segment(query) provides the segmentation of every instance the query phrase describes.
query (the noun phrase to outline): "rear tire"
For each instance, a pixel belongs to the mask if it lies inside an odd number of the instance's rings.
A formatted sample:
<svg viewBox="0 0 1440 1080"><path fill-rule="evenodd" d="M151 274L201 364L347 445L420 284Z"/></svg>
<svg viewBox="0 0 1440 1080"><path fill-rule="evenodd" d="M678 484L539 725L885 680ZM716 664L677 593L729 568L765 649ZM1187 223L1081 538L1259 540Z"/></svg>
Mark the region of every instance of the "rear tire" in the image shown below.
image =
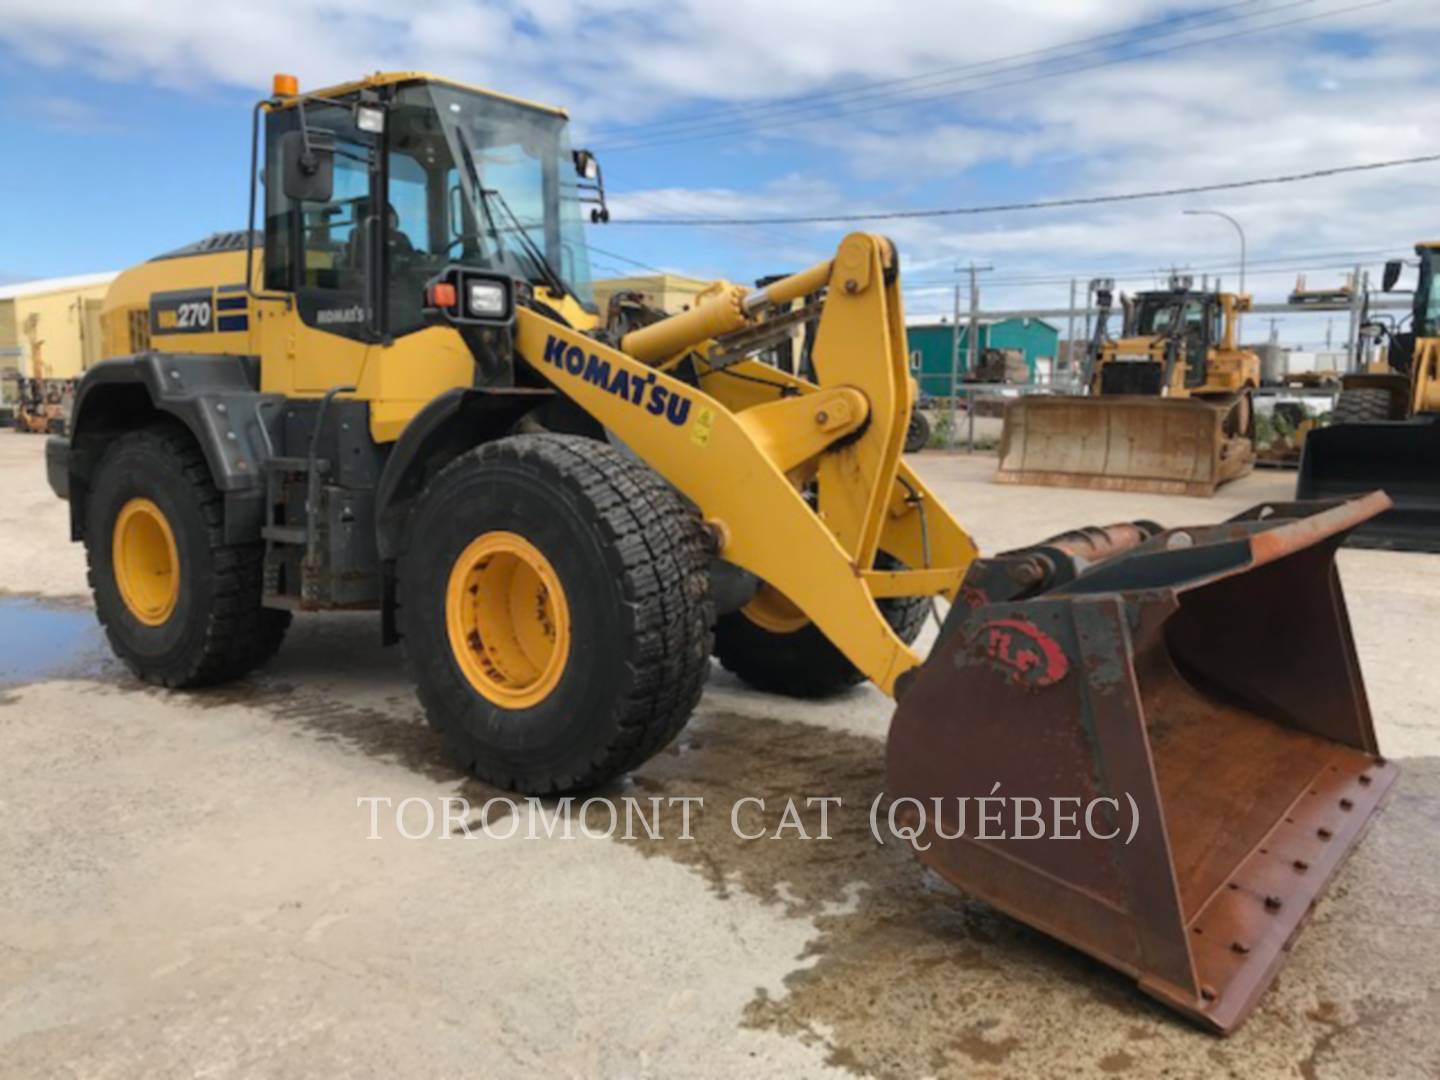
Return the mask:
<svg viewBox="0 0 1440 1080"><path fill-rule="evenodd" d="M925 449L929 444L931 436L931 425L927 416L916 408L911 414L903 450L908 453L913 453Z"/></svg>
<svg viewBox="0 0 1440 1080"><path fill-rule="evenodd" d="M1371 388L1343 389L1331 414L1331 424L1384 422L1391 420L1391 394L1388 390Z"/></svg>
<svg viewBox="0 0 1440 1080"><path fill-rule="evenodd" d="M224 542L223 499L214 485L204 456L188 432L155 427L124 434L107 448L94 477L86 509L86 549L89 581L99 619L116 654L140 680L173 688L202 687L239 678L274 655L290 622L290 613L261 606L263 543L235 544ZM140 508L151 535L163 538L168 531L168 577L174 587L137 600L133 584L128 601L117 576L117 524L126 508Z"/></svg>
<svg viewBox="0 0 1440 1080"><path fill-rule="evenodd" d="M742 609L721 618L716 627L715 654L722 666L755 688L770 693L802 699L818 699L833 695L865 681L865 677L815 625L804 618L794 629L782 629L773 620L769 629L757 622ZM882 598L876 604L894 632L908 645L917 638L929 611L929 600L923 597ZM883 555L875 561L878 569L900 568L894 560Z"/></svg>
<svg viewBox="0 0 1440 1080"><path fill-rule="evenodd" d="M527 794L543 795L591 789L641 764L675 738L698 702L708 670L714 617L705 532L692 509L652 470L608 445L579 437L547 434L508 437L464 454L435 476L416 506L398 568L397 624L422 707L457 766L494 785ZM529 642L522 654L506 654L507 642Z"/></svg>

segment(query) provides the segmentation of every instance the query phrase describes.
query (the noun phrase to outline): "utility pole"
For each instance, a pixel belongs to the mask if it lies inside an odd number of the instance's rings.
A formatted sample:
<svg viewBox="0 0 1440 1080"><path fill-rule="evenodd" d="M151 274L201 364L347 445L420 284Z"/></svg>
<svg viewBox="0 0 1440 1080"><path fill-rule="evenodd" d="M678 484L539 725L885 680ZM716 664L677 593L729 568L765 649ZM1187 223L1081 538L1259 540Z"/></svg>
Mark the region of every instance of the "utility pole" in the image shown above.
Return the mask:
<svg viewBox="0 0 1440 1080"><path fill-rule="evenodd" d="M979 323L979 296L978 273L991 271L994 267L989 265L978 267L972 262L969 266L969 314L967 350L968 358L967 373L973 376L977 368ZM974 445L975 397L973 393L967 398L968 442L969 448L973 452Z"/></svg>
<svg viewBox="0 0 1440 1080"><path fill-rule="evenodd" d="M1362 267L1357 264L1354 271L1349 318L1349 326L1347 336L1347 372L1353 372L1358 369L1359 347L1359 331L1365 291L1368 285L1362 282Z"/></svg>
<svg viewBox="0 0 1440 1080"><path fill-rule="evenodd" d="M1067 360L1069 368L1073 372L1076 366L1075 343L1076 301L1077 281L1073 276L1070 283L1069 313L1067 327L1068 356Z"/></svg>
<svg viewBox="0 0 1440 1080"><path fill-rule="evenodd" d="M954 288L954 296L952 320L951 363L951 371L949 393L949 430L947 436L948 448L953 450L955 445L958 417L957 408L960 373L960 286L957 282Z"/></svg>

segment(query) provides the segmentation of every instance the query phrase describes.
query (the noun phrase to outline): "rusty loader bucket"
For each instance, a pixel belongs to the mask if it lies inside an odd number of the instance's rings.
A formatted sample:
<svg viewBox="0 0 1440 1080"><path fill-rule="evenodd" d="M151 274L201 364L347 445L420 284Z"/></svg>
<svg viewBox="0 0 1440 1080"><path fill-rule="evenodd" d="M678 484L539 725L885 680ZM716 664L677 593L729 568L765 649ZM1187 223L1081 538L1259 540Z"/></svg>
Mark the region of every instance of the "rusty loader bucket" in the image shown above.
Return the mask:
<svg viewBox="0 0 1440 1080"><path fill-rule="evenodd" d="M1000 482L1206 496L1212 496L1220 485L1244 475L1254 467L1254 446L1248 439L1224 434L1227 406L1195 399L1140 396L1052 397L1031 396L1007 404L997 477Z"/></svg>
<svg viewBox="0 0 1440 1080"><path fill-rule="evenodd" d="M1040 546L976 562L930 656L902 685L887 748L887 792L901 836L908 825L919 859L961 889L1128 974L1148 993L1217 1032L1230 1032L1246 1018L1274 977L1308 912L1374 816L1397 773L1378 750L1333 554L1347 533L1388 507L1386 495L1375 493L1351 501L1263 505L1220 525L1166 530L1145 522L1066 534Z"/></svg>

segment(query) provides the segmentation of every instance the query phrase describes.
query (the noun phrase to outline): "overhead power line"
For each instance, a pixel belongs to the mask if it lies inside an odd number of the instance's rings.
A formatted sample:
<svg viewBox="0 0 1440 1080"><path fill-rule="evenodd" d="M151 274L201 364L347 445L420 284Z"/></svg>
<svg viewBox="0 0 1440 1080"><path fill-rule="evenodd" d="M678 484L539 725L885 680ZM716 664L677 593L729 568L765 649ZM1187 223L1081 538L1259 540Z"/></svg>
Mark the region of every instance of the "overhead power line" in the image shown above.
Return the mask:
<svg viewBox="0 0 1440 1080"><path fill-rule="evenodd" d="M1394 0L1370 0L1317 13L1151 48L1143 48L1122 57L1109 57L1071 66L1058 63L1041 71L961 89L907 97L892 101L880 101L842 110L821 119L849 119L876 112L952 99L1085 72L1165 55L1205 45L1213 45L1273 30L1291 27L1386 5ZM695 130L649 139L642 138L603 145L602 149L610 153L705 139L747 134L814 121L809 117L796 117L717 126L703 125ZM1266 15L1310 1L1295 0L1289 4L1260 13ZM1086 53L1080 52L1068 59L1083 59ZM1024 67L1001 70L1001 74ZM1240 21L1234 18L1219 22ZM1108 50L1090 50L1103 53Z"/></svg>
<svg viewBox="0 0 1440 1080"><path fill-rule="evenodd" d="M1440 153L1331 168L1268 177L1132 192L953 208L884 211L850 214L783 216L756 218L654 218L612 219L611 225L663 227L695 227L848 223L889 220L908 220L1083 207L1272 186L1429 163L1440 161Z"/></svg>
<svg viewBox="0 0 1440 1080"><path fill-rule="evenodd" d="M705 279L695 278L656 266L617 252L606 250L591 243L587 243L588 250L595 253L635 267L689 282L704 284L709 282Z"/></svg>
<svg viewBox="0 0 1440 1080"><path fill-rule="evenodd" d="M744 119L766 118L820 106L841 104L848 100L873 96L882 90L892 94L897 87L921 88L921 84L952 81L957 75L1024 61L1031 62L1054 54L1142 36L1149 40L1165 27L1191 23L1240 8L1254 8L1259 0L1241 0L1235 3L1168 16L1155 21L1087 37L1065 41L1046 47L932 70L918 75L870 81L808 94L786 97L768 102L755 102L710 109L696 116L637 124L601 126L593 133L600 138L612 137L625 141L645 139L664 133ZM1298 0L1278 8L1265 8L1240 16L1246 18L1311 3L1317 0Z"/></svg>

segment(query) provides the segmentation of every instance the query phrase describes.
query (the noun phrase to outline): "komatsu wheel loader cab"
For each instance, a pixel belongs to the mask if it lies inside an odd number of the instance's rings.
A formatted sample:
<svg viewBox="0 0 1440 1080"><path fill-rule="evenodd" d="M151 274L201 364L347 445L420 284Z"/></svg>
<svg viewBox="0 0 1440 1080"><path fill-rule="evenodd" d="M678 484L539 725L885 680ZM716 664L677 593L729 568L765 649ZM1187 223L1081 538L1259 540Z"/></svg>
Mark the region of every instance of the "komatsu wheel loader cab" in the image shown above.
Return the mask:
<svg viewBox="0 0 1440 1080"><path fill-rule="evenodd" d="M1409 330L1390 330L1378 324L1366 327L1388 335L1387 362L1378 369L1346 375L1329 425L1307 435L1297 483L1298 498L1341 497L1363 490L1384 489L1395 506L1351 535L1352 546L1440 552L1440 242L1417 244L1418 270ZM1384 285L1387 292L1398 284L1404 265L1397 259L1386 265Z"/></svg>
<svg viewBox="0 0 1440 1080"><path fill-rule="evenodd" d="M753 685L813 697L868 679L901 702L888 741L885 788L898 801L1008 795L1140 807L1136 847L1106 827L1083 843L963 835L945 810L914 828L925 859L949 880L1134 976L1145 989L1217 1031L1235 1027L1263 992L1306 911L1372 816L1395 771L1378 758L1332 552L1385 498L1265 507L1221 525L1166 531L1147 521L1076 531L988 560L901 456L913 402L896 247L880 235L849 234L829 259L751 291L720 280L670 317L625 294L593 310L581 217L606 218L598 165L568 145L564 113L432 77L403 72L304 95L286 78L256 110L263 229L220 235L122 273L105 302L107 356L80 384L70 432L46 444L51 486L70 501L72 538L84 542L97 612L115 651L141 679L179 689L243 677L278 648L294 611L378 608L383 639L400 644L425 713L458 767L504 788L542 795L592 789L642 764L675 737L697 703L713 655ZM923 658L910 645L936 598L951 602L936 651ZM757 359L800 330L807 350L796 375ZM1309 605L1294 634L1296 596Z"/></svg>
<svg viewBox="0 0 1440 1080"><path fill-rule="evenodd" d="M1194 290L1187 279L1174 279L1169 289L1143 292L1124 302L1124 326L1118 341L1104 332L1112 294L1108 286L1097 289L1099 312L1084 379L1088 397L1028 397L1007 406L998 477L1001 481L1209 496L1222 484L1248 473L1254 464L1252 391L1260 382L1259 356L1236 345L1238 317L1251 306L1249 296Z"/></svg>

